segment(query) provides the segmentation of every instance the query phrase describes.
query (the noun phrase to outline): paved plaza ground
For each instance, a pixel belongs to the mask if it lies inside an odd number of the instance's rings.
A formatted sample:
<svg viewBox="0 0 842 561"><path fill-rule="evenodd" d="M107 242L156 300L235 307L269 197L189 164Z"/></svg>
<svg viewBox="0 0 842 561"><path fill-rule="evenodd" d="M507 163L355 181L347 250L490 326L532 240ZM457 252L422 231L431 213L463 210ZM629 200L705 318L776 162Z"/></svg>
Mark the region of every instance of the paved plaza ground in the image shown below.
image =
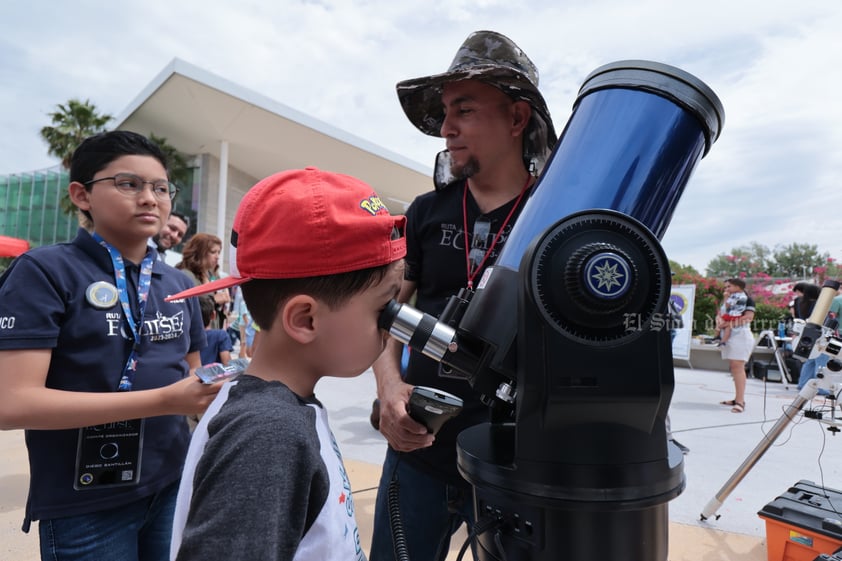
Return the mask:
<svg viewBox="0 0 842 561"><path fill-rule="evenodd" d="M669 504L671 561L766 561L766 526L758 511L800 480L810 480L825 488L842 489L842 438L827 430L827 424L801 417L789 425L721 506L718 520L700 521L701 512L779 418L797 393L795 387L753 379L748 382L746 413L736 415L718 402L733 398L733 386L728 373L676 367L676 385L670 411L674 437L691 449L685 458L686 490ZM355 379L324 379L317 388L317 396L326 404L334 432L341 446L355 493L358 516L364 548L368 547L375 494L380 465L386 449L385 439L369 425L368 417L376 386L370 371ZM28 484L28 469L22 431L4 431L0 436L0 561L29 561L38 559L36 525L29 535L20 532ZM463 539L463 534L455 540L450 559L454 559ZM824 399L815 399L815 406L823 405Z"/></svg>

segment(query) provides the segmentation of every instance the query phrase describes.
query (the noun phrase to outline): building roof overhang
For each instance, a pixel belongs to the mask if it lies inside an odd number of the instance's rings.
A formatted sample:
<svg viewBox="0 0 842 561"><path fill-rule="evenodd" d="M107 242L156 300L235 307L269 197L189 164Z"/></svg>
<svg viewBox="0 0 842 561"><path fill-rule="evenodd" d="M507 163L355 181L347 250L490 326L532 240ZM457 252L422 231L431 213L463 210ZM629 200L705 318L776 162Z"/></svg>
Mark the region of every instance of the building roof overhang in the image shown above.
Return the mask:
<svg viewBox="0 0 842 561"><path fill-rule="evenodd" d="M219 158L223 141L227 141L229 165L259 179L281 170L311 166L355 176L372 185L393 212L403 212L416 195L430 190L432 170L409 159L316 119L176 58L169 63L117 118L117 128L163 137L180 152L192 155L207 153Z"/></svg>

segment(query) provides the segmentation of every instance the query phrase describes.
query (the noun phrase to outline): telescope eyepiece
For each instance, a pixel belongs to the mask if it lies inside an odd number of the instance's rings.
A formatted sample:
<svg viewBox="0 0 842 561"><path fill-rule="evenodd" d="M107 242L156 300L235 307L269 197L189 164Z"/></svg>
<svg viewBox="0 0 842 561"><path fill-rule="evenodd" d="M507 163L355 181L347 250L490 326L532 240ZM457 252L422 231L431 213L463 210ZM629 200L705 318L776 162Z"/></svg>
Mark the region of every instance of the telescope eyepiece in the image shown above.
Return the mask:
<svg viewBox="0 0 842 561"><path fill-rule="evenodd" d="M394 299L392 299L386 306L378 318L378 328L388 331L390 330L401 308L401 304Z"/></svg>

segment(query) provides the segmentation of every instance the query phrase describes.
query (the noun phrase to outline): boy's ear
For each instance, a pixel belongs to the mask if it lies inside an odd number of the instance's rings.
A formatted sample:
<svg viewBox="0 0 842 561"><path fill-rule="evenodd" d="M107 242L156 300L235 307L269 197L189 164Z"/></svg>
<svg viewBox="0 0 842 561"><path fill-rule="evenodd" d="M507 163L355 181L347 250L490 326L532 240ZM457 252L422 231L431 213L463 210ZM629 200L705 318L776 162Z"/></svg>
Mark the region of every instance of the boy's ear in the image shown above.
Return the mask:
<svg viewBox="0 0 842 561"><path fill-rule="evenodd" d="M316 336L316 322L315 320L316 310L319 304L315 299L308 295L300 294L292 297L282 306L281 317L280 319L286 332L291 338L300 343L305 344L314 340Z"/></svg>
<svg viewBox="0 0 842 561"><path fill-rule="evenodd" d="M86 187L79 182L74 181L70 183L68 187L69 197L73 204L81 210L90 210L90 193L86 188Z"/></svg>

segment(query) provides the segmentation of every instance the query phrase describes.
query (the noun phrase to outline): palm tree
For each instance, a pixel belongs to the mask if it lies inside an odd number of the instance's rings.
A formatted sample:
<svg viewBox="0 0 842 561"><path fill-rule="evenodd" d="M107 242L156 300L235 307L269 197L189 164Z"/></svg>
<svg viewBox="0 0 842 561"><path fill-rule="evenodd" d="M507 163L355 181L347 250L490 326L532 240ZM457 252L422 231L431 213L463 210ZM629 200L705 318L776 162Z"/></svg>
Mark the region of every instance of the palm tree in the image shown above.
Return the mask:
<svg viewBox="0 0 842 561"><path fill-rule="evenodd" d="M83 102L77 99L71 99L65 104L57 104L57 110L49 114L53 126L44 126L39 133L48 145L48 154L60 158L64 169L70 169L70 159L74 150L85 138L105 130L105 125L112 119L111 115L98 113L96 106L88 100Z"/></svg>
<svg viewBox="0 0 842 561"><path fill-rule="evenodd" d="M170 180L178 186L179 190L183 190L190 187L193 171L188 160L188 156L180 152L164 137L158 136L150 132L149 139L159 147L163 153L167 162L168 172ZM192 209L190 197L191 193L188 191L185 195L181 195L173 201L172 210L180 212L188 216L192 226L197 223L196 211Z"/></svg>
<svg viewBox="0 0 842 561"><path fill-rule="evenodd" d="M40 132L42 139L48 144L48 154L60 158L63 168L69 169L71 156L76 148L85 138L105 130L105 125L112 119L111 115L98 113L96 106L87 99L83 102L77 99L71 99L65 104L57 104L57 110L49 114L52 125L43 127ZM60 204L62 211L68 214L76 213L76 209L69 199L69 195L66 191L62 196Z"/></svg>

